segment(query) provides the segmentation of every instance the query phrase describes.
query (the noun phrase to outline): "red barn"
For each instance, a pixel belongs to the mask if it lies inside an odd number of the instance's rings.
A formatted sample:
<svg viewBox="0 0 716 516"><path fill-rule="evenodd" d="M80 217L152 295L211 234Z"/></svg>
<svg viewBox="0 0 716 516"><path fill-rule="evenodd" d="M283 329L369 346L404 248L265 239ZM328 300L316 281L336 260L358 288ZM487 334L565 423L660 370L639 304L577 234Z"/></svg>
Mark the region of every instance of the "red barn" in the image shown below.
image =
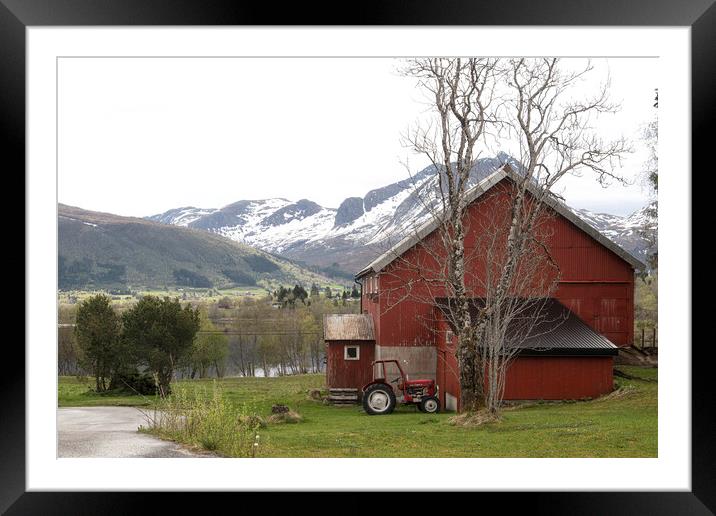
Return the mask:
<svg viewBox="0 0 716 516"><path fill-rule="evenodd" d="M558 199L552 197L547 201L549 217L541 224L549 229L548 250L560 273L556 290L546 309L565 321L542 333L540 339L528 339L507 372L505 399L577 399L602 395L613 390L612 365L619 348L633 344L634 294L635 270L645 267L642 263L584 221ZM363 332L360 347L361 356L372 360L396 358L404 362L406 371L412 378L434 378L439 386L441 405L449 410L458 410L460 394L453 332L444 314L445 294L427 282L419 271L440 259L427 250L430 242L438 239L438 223L432 219L414 233L377 258L355 276L362 287L360 324L373 332ZM516 173L505 165L467 192L468 206L465 217L465 249L475 248L488 217L508 205L504 196L511 195ZM325 338L328 343L327 382L329 388L360 388L371 373L368 360L347 358L335 337L326 333ZM477 260L470 263L466 272L466 288L475 305L484 294L479 281L486 265ZM348 331L344 342L355 343L354 335ZM335 317L331 315L326 317L326 327L330 328Z"/></svg>

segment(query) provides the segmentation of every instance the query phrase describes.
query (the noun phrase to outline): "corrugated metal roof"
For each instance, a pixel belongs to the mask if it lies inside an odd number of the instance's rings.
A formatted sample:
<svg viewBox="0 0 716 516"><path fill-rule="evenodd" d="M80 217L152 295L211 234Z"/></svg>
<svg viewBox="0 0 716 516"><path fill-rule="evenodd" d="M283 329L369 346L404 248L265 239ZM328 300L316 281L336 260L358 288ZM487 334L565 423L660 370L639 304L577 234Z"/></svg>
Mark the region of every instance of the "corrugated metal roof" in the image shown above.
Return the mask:
<svg viewBox="0 0 716 516"><path fill-rule="evenodd" d="M324 340L330 341L337 340L375 340L375 334L372 316L369 314L325 314L323 322L324 336Z"/></svg>
<svg viewBox="0 0 716 516"><path fill-rule="evenodd" d="M514 319L508 328L508 340L512 334L517 341L514 345L527 352L554 354L589 354L614 355L618 354L618 348L609 340L591 328L575 314L554 298L536 300L526 305L518 317ZM479 309L484 307L484 299L476 298L470 300L470 310L472 319L476 317ZM455 305L446 298L436 300L438 306L446 315L450 313L450 307Z"/></svg>
<svg viewBox="0 0 716 516"><path fill-rule="evenodd" d="M592 226L583 220L564 203L554 196L547 196L544 202L569 221L638 270L645 269L645 264L605 236ZM431 218L411 234L407 236L355 275L356 279L372 272L379 272L388 265L439 227L440 223L435 216ZM520 179L517 174L508 164L504 164L492 174L466 192L467 205L472 203L503 179L507 177L515 181ZM528 190L535 194L535 186L529 182Z"/></svg>

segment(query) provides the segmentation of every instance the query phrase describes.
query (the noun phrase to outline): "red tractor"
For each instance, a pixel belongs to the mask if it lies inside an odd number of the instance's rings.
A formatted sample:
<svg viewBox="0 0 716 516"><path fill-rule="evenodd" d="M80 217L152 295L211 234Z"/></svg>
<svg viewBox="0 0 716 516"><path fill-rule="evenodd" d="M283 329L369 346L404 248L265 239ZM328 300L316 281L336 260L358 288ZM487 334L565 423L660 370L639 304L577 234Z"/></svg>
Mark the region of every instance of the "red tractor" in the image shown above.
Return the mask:
<svg viewBox="0 0 716 516"><path fill-rule="evenodd" d="M392 413L398 401L404 404L412 404L417 405L420 411L428 413L437 413L440 408L438 396L438 388L433 380L426 379L422 380L409 380L397 360L376 360L372 364L374 374L373 381L362 387L362 402L364 410L370 415L379 415ZM395 363L400 375L390 381L386 380L386 363ZM389 384L396 384L398 390L402 392L402 396L397 400L392 386ZM376 369L380 370L376 377Z"/></svg>

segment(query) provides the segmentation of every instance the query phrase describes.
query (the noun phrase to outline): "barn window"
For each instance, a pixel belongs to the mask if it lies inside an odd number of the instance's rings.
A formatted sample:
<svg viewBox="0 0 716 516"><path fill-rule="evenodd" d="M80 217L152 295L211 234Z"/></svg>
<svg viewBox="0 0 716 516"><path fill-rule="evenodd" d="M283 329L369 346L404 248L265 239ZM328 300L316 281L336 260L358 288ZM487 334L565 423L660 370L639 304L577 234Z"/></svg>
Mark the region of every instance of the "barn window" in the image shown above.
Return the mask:
<svg viewBox="0 0 716 516"><path fill-rule="evenodd" d="M356 345L345 345L344 348L344 360L359 360L360 356L360 347Z"/></svg>

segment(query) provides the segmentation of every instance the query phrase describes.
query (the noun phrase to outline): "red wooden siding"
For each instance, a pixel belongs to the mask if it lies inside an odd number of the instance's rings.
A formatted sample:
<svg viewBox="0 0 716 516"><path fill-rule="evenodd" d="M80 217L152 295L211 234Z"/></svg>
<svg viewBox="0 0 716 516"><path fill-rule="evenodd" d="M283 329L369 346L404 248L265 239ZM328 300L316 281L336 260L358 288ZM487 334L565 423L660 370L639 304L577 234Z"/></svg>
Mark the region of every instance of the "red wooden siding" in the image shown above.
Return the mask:
<svg viewBox="0 0 716 516"><path fill-rule="evenodd" d="M564 357L529 357L521 356L509 365L505 383L505 400L521 400L540 399L549 400L595 398L613 391L613 360L611 356L601 357L568 356Z"/></svg>
<svg viewBox="0 0 716 516"><path fill-rule="evenodd" d="M634 286L633 281L622 283L580 283L560 282L555 297L593 329L606 337L617 346L630 346L633 342L633 292Z"/></svg>
<svg viewBox="0 0 716 516"><path fill-rule="evenodd" d="M378 300L378 296L371 294L368 288L367 283L371 276L367 276L361 280L363 285L361 289L362 293L361 304L363 313L372 314L376 339L380 332L380 328L381 320Z"/></svg>
<svg viewBox="0 0 716 516"><path fill-rule="evenodd" d="M540 231L549 235L548 240L551 256L559 266L560 278L555 297L578 315L584 322L620 347L633 344L633 305L634 271L629 264L562 216L553 214L540 223ZM408 250L379 274L378 302L365 296L363 308L374 316L377 343L383 345L424 345L435 340L431 330L432 298L447 296L446 292L432 284L428 290L419 278L438 273L443 264L437 263L434 254L440 255L437 233L432 233L422 241L433 250L430 254L419 244ZM468 232L465 241L466 253L474 252L475 247L479 245L479 233L481 228L494 223L495 214L505 210L507 192L510 183L506 180L470 206L466 215ZM482 297L484 292L476 278L482 277L485 264L474 258L467 264L466 282L469 296Z"/></svg>
<svg viewBox="0 0 716 516"><path fill-rule="evenodd" d="M371 341L329 341L327 344L327 351L326 376L328 388L355 388L360 389L372 380L372 375L371 364L374 359L374 352L375 344ZM360 346L359 360L344 360L344 349L345 345L356 346Z"/></svg>
<svg viewBox="0 0 716 516"><path fill-rule="evenodd" d="M376 341L382 346L419 346L432 345L434 341L434 323L433 316L434 310L431 304L423 303L418 300L405 299L396 305L387 307L382 299L380 305L381 313L380 317L381 323L380 331L376 333Z"/></svg>

